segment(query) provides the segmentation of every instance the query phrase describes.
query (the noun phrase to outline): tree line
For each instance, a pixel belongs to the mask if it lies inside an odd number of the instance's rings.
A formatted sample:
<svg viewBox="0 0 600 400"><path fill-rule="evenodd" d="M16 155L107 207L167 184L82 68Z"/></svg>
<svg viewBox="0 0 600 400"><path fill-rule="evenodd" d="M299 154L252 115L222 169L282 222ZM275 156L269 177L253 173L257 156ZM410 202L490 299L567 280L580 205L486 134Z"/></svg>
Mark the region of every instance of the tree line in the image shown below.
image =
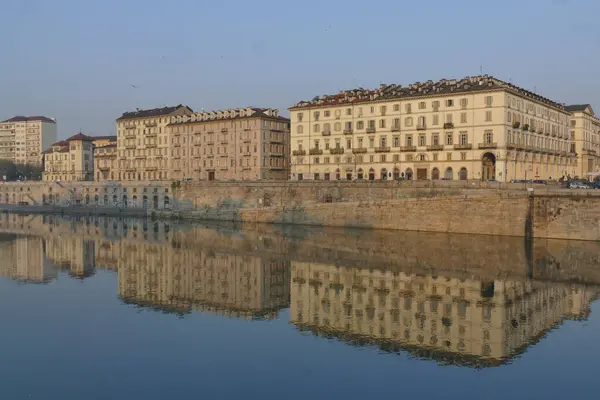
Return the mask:
<svg viewBox="0 0 600 400"><path fill-rule="evenodd" d="M43 167L34 165L15 163L9 160L0 160L0 180L12 181L21 180L41 180L42 178Z"/></svg>

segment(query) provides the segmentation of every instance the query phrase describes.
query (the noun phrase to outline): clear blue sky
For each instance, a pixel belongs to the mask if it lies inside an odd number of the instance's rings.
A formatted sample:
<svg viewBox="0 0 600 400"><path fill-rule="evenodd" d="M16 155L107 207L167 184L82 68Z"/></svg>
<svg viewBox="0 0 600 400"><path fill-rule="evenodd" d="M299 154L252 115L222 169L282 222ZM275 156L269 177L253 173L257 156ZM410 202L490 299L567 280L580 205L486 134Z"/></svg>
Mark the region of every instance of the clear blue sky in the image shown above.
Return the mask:
<svg viewBox="0 0 600 400"><path fill-rule="evenodd" d="M92 135L115 133L115 119L128 110L184 103L195 109L216 109L252 105L285 109L297 101L358 86L375 87L381 82L407 84L413 82L478 74L482 64L484 72L536 91L561 103L592 103L600 114L600 22L600 0L510 0L491 2L479 0L380 1L376 0L230 1L181 0L172 2L151 0L0 0L0 120L16 115L44 115L58 117L59 137L64 138L80 129Z"/></svg>

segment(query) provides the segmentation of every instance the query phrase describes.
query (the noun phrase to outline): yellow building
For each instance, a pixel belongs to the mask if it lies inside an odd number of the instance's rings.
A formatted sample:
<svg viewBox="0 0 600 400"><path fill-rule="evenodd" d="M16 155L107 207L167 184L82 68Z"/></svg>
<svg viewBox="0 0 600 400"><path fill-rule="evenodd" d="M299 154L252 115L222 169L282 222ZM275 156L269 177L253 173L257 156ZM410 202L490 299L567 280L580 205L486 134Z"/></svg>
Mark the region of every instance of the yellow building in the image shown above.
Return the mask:
<svg viewBox="0 0 600 400"><path fill-rule="evenodd" d="M589 288L584 285L517 279L468 279L363 268L351 268L315 263L292 262L292 277L290 319L299 329L361 345L376 345L387 351L406 351L418 357L433 359L445 364L479 367L496 366L512 359L565 320L586 318L590 310L590 302L599 296L598 288Z"/></svg>
<svg viewBox="0 0 600 400"><path fill-rule="evenodd" d="M117 160L117 136L104 136L102 137L93 137L94 141L94 180L98 181L115 180L118 173L117 168L118 165Z"/></svg>
<svg viewBox="0 0 600 400"><path fill-rule="evenodd" d="M55 119L42 116L34 116L28 117L20 116L16 116L0 123L0 159L5 159L19 164L42 165L42 160L43 150L46 149L57 140L57 128Z"/></svg>
<svg viewBox="0 0 600 400"><path fill-rule="evenodd" d="M289 175L289 149L290 145L289 126L289 119L279 116L279 111L275 109L249 107L245 108L195 113L190 116L173 116L169 125L167 126L170 140L168 153L170 170L168 176L173 179L212 180L256 180L271 179L286 180Z"/></svg>
<svg viewBox="0 0 600 400"><path fill-rule="evenodd" d="M570 153L577 153L577 163L572 171L568 171L572 177L577 177L585 179L589 173L600 171L600 120L595 115L591 105L587 104L573 105L565 107L572 115L570 121L570 136L571 142L570 147Z"/></svg>
<svg viewBox="0 0 600 400"><path fill-rule="evenodd" d="M114 175L116 180L170 180L170 161L169 157L170 141L166 127L171 121L171 116L192 115L193 109L183 105L145 110L139 109L133 112L126 112L116 120L118 141L117 148L117 170Z"/></svg>
<svg viewBox="0 0 600 400"><path fill-rule="evenodd" d="M373 90L355 89L333 95L317 97L310 101L302 101L290 108L292 125L292 179L369 179L466 179L507 181L521 179L553 179L570 174L576 163L575 154L570 152L569 124L571 116L564 106L532 92L495 78L484 75L459 79L444 79L437 82L414 83L407 86L385 85Z"/></svg>
<svg viewBox="0 0 600 400"><path fill-rule="evenodd" d="M44 167L43 180L48 181L86 181L93 180L94 175L93 144L93 137L79 133L65 140L53 144L49 149L44 152Z"/></svg>

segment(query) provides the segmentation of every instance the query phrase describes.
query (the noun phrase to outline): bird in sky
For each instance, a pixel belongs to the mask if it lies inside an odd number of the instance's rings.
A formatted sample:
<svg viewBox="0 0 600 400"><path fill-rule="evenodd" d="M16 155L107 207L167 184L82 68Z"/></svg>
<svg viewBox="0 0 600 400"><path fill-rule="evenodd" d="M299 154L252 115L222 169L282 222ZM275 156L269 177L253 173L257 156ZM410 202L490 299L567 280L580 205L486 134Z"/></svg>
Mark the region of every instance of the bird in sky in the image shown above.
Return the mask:
<svg viewBox="0 0 600 400"><path fill-rule="evenodd" d="M139 88L140 87L132 84L131 87L135 89Z"/></svg>

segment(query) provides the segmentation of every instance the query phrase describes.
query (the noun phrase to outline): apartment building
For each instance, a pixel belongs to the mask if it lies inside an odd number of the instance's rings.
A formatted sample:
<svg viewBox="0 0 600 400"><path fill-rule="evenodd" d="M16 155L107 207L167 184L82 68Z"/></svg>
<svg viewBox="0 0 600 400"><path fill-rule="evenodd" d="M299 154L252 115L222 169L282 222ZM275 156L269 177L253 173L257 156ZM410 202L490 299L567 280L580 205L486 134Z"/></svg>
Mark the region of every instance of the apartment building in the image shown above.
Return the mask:
<svg viewBox="0 0 600 400"><path fill-rule="evenodd" d="M0 159L8 160L19 164L42 165L43 150L47 148L57 140L57 128L55 119L42 116L33 116L29 117L21 116L17 116L1 122L0 123Z"/></svg>
<svg viewBox="0 0 600 400"><path fill-rule="evenodd" d="M213 180L258 180L271 179L286 180L289 175L289 154L290 142L289 119L282 117L277 109L248 107L244 108L195 113L190 116L173 116L167 127L169 136L169 171L167 176L172 179Z"/></svg>
<svg viewBox="0 0 600 400"><path fill-rule="evenodd" d="M109 172L118 180L169 180L170 165L168 156L170 143L166 127L171 121L171 116L189 116L194 112L190 107L181 105L144 110L138 109L133 112L126 112L116 120L117 128L117 169Z"/></svg>
<svg viewBox="0 0 600 400"><path fill-rule="evenodd" d="M118 165L117 158L117 136L102 136L100 137L93 137L94 152L94 180L98 181L115 180L116 176L115 175Z"/></svg>
<svg viewBox="0 0 600 400"><path fill-rule="evenodd" d="M49 149L44 152L44 157L45 161L44 166L43 181L86 181L93 180L94 175L93 144L93 138L82 133L78 133L64 141L54 143Z"/></svg>
<svg viewBox="0 0 600 400"><path fill-rule="evenodd" d="M565 109L571 113L570 126L570 153L577 153L577 163L573 177L585 178L590 173L600 171L600 119L596 117L590 104L567 105Z"/></svg>
<svg viewBox="0 0 600 400"><path fill-rule="evenodd" d="M575 153L571 152L569 127L571 115L563 105L529 91L487 75L458 79L443 79L439 81L416 82L407 86L395 85L383 85L373 90L355 89L333 95L319 96L310 101L302 101L290 108L292 125L292 166L291 177L296 180L317 179L433 179L488 180L509 181L515 179L548 179L575 174L577 161Z"/></svg>

